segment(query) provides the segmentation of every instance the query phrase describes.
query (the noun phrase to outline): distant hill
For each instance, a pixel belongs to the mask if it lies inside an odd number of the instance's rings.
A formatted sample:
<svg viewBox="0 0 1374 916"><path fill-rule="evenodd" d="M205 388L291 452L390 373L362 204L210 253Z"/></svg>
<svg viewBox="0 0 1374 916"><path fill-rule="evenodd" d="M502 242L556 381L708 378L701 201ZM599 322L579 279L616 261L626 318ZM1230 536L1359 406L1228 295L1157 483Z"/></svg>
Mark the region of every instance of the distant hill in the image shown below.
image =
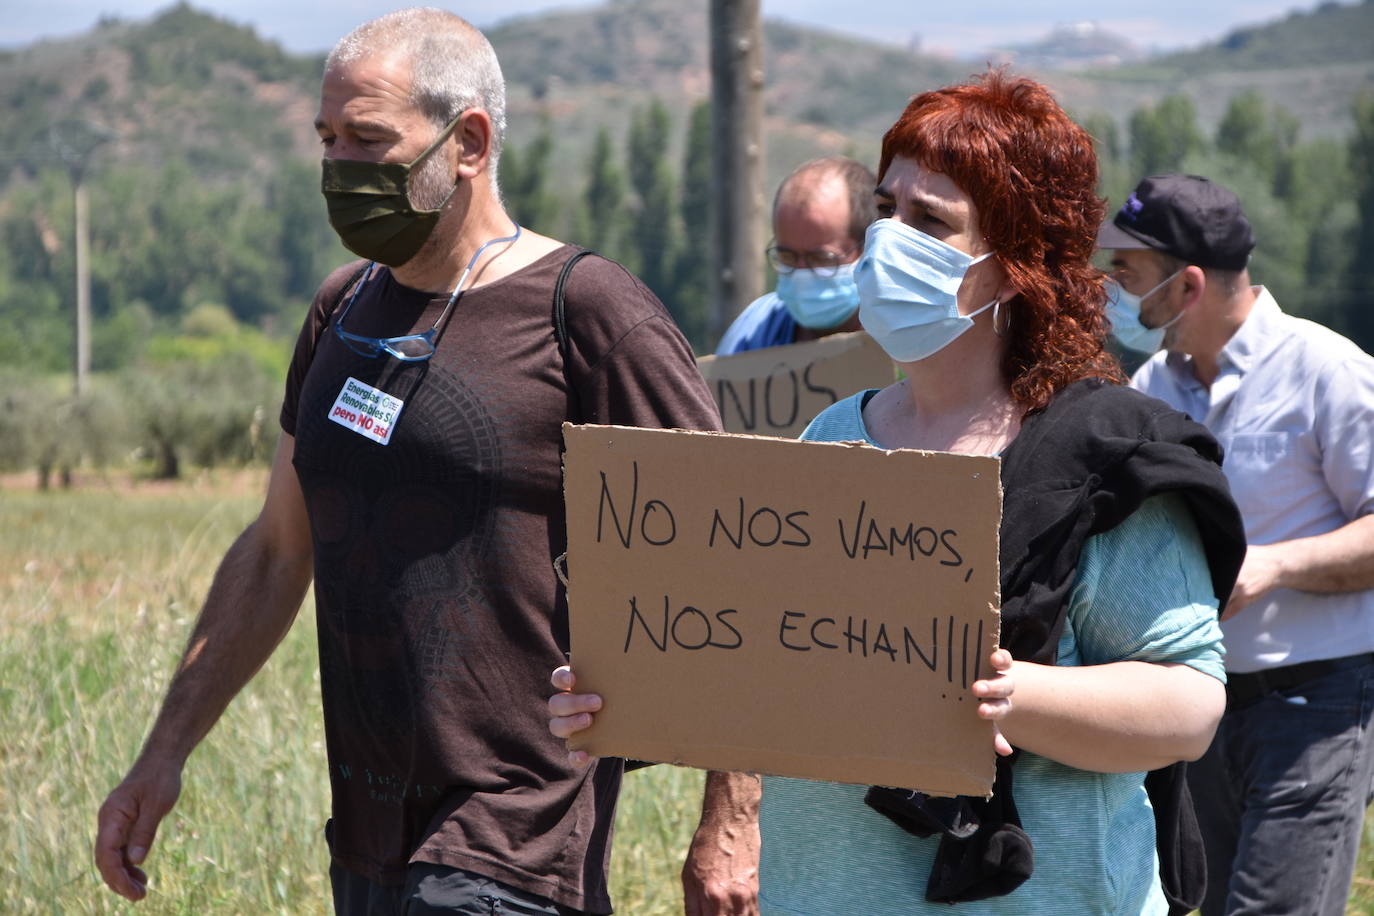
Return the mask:
<svg viewBox="0 0 1374 916"><path fill-rule="evenodd" d="M1298 116L1307 136L1348 133L1351 101L1360 89L1374 87L1374 54L1359 51L1359 39L1369 45L1373 0L1355 6L1332 4L1270 24L1239 29L1222 41L1184 54L1141 61L1128 41L1105 30L1071 25L1052 32L1042 41L1010 50L1011 67L1045 80L1074 114L1109 113L1123 124L1135 108L1181 90L1194 96L1203 129L1210 133L1235 95L1254 87ZM683 4L670 0L611 0L603 6L520 18L488 31L510 82L513 139L519 143L547 115L559 125L559 142L584 155L596 125L622 128L631 110L654 94L681 108L709 94L707 19L704 4ZM881 134L912 94L965 78L982 66L769 19L764 24L767 121L765 131L770 186L791 165L809 156L847 152L873 161ZM1289 46L1280 66L1255 68L1256 53L1235 48L1248 42L1247 47ZM1120 66L1103 66L1109 58L1127 62ZM893 33L910 31L898 21Z"/></svg>
<svg viewBox="0 0 1374 916"><path fill-rule="evenodd" d="M24 173L105 136L99 160L155 162L181 158L209 180L259 174L283 157L313 160L317 149L311 126L322 58L290 54L253 32L181 3L144 22L108 19L83 36L0 53L0 189L17 169ZM1208 131L1234 94L1254 87L1300 117L1306 134L1344 134L1354 93L1374 85L1374 0L1351 5L1333 3L1271 23L1243 28L1206 47L1123 66L1071 72L1053 70L1056 53L1127 53L1112 36L1072 29L1026 49L1016 67L1040 74L1074 113L1107 112L1124 121L1135 107L1179 90L1192 94ZM706 5L664 0L612 0L602 6L513 19L489 30L509 81L512 143L524 144L546 120L555 126L560 154L580 176L595 128L606 126L621 137L630 113L656 95L678 114L679 136L687 108L709 94ZM848 152L872 161L882 131L915 92L961 79L980 67L836 33L770 20L765 23L766 124L769 184L802 157Z"/></svg>
<svg viewBox="0 0 1374 916"><path fill-rule="evenodd" d="M1103 110L1121 117L1133 107L1177 91L1193 97L1203 125L1215 125L1233 96L1253 88L1271 102L1283 105L1300 119L1305 136L1348 134L1352 101L1361 90L1374 90L1374 0L1363 0L1354 4L1327 2L1309 12L1297 12L1277 21L1235 29L1220 40L1192 50L1154 57L1138 63L1052 78L1068 103L1078 110Z"/></svg>
<svg viewBox="0 0 1374 916"><path fill-rule="evenodd" d="M100 158L155 163L171 158L185 159L204 176L241 175L270 167L283 154L312 155L315 147L312 124L322 60L288 54L278 44L261 39L252 29L235 25L181 3L142 23L105 19L92 31L75 39L41 42L0 56L0 187L16 167L31 170L52 160L61 147L90 145L96 135L109 141Z"/></svg>
<svg viewBox="0 0 1374 916"><path fill-rule="evenodd" d="M1102 68L1138 61L1146 56L1145 52L1126 38L1094 22L1088 21L1058 26L1048 35L1034 42L1008 47L1003 54L994 54L1027 69L1046 71L1079 70L1091 67Z"/></svg>
<svg viewBox="0 0 1374 916"><path fill-rule="evenodd" d="M1374 60L1374 0L1365 0L1351 4L1329 1L1310 11L1299 11L1274 22L1235 29L1218 42L1193 50L1161 56L1151 61L1151 67L1193 75L1212 72L1304 69L1314 65L1367 64Z"/></svg>
<svg viewBox="0 0 1374 916"><path fill-rule="evenodd" d="M548 115L560 124L559 142L585 151L596 126L606 125L617 135L633 110L655 95L680 111L709 94L708 18L706 4L683 4L674 0L612 0L603 6L514 19L488 31L510 86L513 140L534 129L539 116ZM970 66L836 33L766 19L764 25L765 103L768 169L778 177L803 157L850 152L874 159L880 137L913 94L968 77Z"/></svg>

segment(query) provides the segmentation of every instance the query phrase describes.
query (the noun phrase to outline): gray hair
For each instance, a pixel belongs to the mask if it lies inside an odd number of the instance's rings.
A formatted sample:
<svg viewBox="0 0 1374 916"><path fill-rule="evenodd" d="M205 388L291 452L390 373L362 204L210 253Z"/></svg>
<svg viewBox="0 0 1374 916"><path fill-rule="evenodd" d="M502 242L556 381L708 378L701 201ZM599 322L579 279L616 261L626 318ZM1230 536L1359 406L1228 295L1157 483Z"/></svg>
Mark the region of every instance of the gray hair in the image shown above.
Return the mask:
<svg viewBox="0 0 1374 916"><path fill-rule="evenodd" d="M377 54L394 54L411 64L410 101L440 130L469 108L480 107L490 115L492 131L488 168L494 183L506 127L505 85L498 60L489 40L477 29L458 15L435 8L409 8L392 12L358 26L336 44L326 60L326 68L347 64Z"/></svg>

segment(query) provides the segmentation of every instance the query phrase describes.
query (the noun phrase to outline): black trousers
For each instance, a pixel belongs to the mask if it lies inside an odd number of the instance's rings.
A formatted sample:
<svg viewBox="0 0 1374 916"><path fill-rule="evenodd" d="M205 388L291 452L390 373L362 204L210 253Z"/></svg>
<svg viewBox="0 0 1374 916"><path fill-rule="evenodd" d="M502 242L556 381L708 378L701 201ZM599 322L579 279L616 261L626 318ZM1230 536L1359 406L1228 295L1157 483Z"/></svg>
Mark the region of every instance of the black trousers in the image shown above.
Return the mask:
<svg viewBox="0 0 1374 916"><path fill-rule="evenodd" d="M336 915L341 916L480 916L581 916L580 912L554 903L538 895L517 889L469 871L425 863L415 863L407 869L405 883L400 886L383 886L334 864L329 868Z"/></svg>

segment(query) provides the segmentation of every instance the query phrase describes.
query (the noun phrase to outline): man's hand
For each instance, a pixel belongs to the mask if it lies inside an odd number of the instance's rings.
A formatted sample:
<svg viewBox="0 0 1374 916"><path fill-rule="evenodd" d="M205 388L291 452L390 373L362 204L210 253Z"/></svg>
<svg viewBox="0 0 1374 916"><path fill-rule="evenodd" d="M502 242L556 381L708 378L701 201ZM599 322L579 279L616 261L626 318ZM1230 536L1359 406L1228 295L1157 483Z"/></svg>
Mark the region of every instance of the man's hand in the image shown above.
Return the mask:
<svg viewBox="0 0 1374 916"><path fill-rule="evenodd" d="M561 692L549 697L548 706L550 715L549 730L555 736L566 740L591 726L594 720L594 713L601 709L602 702L600 696L593 694L577 694L572 692L575 686L575 677L570 666L561 666L552 673L551 684ZM569 751L568 757L570 764L579 769L587 766L592 761L587 751Z"/></svg>
<svg viewBox="0 0 1374 916"><path fill-rule="evenodd" d="M1229 619L1274 589L1280 587L1284 568L1282 562L1282 545L1253 545L1248 546L1246 555L1221 620Z"/></svg>
<svg viewBox="0 0 1374 916"><path fill-rule="evenodd" d="M707 778L702 819L693 839L682 873L686 916L757 916L758 872L760 845L758 810L761 786L757 777L744 774L710 772Z"/></svg>
<svg viewBox="0 0 1374 916"><path fill-rule="evenodd" d="M179 797L181 782L181 767L174 765L148 765L140 761L120 785L111 792L99 811L94 853L96 865L105 883L113 890L131 901L143 900L147 892L147 874L140 868L152 846L159 825Z"/></svg>

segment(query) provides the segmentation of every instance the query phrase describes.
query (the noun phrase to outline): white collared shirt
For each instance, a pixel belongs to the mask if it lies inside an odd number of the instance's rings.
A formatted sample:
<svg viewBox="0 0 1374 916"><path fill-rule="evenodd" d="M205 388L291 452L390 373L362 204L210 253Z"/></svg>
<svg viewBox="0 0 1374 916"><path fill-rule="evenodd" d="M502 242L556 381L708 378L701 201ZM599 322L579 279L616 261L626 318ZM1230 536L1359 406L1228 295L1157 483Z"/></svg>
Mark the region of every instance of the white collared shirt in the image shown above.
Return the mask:
<svg viewBox="0 0 1374 916"><path fill-rule="evenodd" d="M1226 450L1223 468L1243 517L1249 544L1266 544L1327 533L1374 511L1374 359L1347 339L1318 324L1284 314L1267 290L1256 286L1258 297L1248 318L1219 353L1219 373L1209 391L1195 378L1191 358L1181 353L1157 353L1133 376L1132 386L1171 405L1206 426ZM1374 590L1325 595L1279 588L1222 624L1228 671L1243 672L1374 651Z"/></svg>

